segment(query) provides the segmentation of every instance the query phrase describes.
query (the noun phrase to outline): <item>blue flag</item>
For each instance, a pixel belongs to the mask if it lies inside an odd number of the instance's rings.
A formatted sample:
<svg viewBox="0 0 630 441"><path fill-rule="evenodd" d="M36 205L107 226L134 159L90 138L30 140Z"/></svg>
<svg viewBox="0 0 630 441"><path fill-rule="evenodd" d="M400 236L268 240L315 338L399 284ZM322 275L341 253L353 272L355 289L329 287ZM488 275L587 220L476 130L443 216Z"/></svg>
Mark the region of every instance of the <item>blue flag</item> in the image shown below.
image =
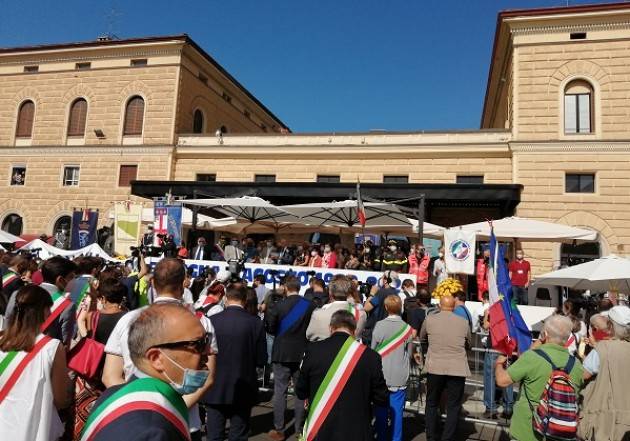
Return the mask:
<svg viewBox="0 0 630 441"><path fill-rule="evenodd" d="M497 245L496 237L492 228L490 242L490 260L495 268L493 268L499 297L499 301L507 326L507 331L509 338L519 353L526 351L531 346L532 338L531 333L521 315L513 298L511 282L509 276L509 271L505 260L505 256L503 247Z"/></svg>

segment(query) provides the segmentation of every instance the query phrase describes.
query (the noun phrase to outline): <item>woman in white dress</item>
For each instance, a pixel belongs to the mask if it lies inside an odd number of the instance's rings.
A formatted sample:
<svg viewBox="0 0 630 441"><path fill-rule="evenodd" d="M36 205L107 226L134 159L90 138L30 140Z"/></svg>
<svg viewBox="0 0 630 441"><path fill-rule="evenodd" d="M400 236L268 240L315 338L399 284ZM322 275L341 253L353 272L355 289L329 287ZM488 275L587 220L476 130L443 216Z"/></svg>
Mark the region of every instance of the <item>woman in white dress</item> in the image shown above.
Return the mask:
<svg viewBox="0 0 630 441"><path fill-rule="evenodd" d="M50 309L53 303L50 295L41 287L34 285L28 285L20 289L17 295L15 311L4 331L0 333L0 440L55 441L62 435L64 428L56 411L70 405L69 381L66 364L65 349L59 340L49 338L40 332L40 328L50 314Z"/></svg>

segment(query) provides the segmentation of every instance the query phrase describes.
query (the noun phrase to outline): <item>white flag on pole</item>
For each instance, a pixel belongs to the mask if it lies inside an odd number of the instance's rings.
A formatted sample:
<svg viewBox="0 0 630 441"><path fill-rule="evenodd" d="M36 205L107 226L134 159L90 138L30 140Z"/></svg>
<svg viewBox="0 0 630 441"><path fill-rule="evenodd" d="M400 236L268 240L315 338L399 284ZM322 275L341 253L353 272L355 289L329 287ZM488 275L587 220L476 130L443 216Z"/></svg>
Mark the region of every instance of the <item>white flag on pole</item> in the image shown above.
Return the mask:
<svg viewBox="0 0 630 441"><path fill-rule="evenodd" d="M475 244L476 236L475 232L464 231L459 228L445 230L444 234L445 250L445 258L446 270L448 274L456 273L473 275L475 270Z"/></svg>

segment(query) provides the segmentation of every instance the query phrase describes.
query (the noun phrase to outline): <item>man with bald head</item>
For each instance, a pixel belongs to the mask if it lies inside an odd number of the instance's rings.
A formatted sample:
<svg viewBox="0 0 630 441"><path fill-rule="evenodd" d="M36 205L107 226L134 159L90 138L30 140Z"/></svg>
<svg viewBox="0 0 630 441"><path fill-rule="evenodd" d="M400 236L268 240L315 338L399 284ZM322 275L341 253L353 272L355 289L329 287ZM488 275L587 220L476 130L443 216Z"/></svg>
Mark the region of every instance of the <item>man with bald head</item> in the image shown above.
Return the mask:
<svg viewBox="0 0 630 441"><path fill-rule="evenodd" d="M576 393L583 385L583 367L575 357L570 355L565 345L572 332L573 323L569 317L558 315L553 315L545 320L540 336L540 342L535 343L531 349L521 354L518 360L506 369L505 364L507 357L499 356L496 361L495 374L496 382L499 387L506 387L514 383L521 383L519 396L515 405L510 427L511 437L520 441L535 441L539 439L533 431L532 420L532 409L537 407L541 396L552 372L552 364L559 368L567 368L573 383L577 388Z"/></svg>
<svg viewBox="0 0 630 441"><path fill-rule="evenodd" d="M106 356L103 371L102 381L105 386L109 387L121 384L129 380L138 368L134 363L128 343L130 330L133 323L146 308L140 308L132 311L124 315L117 323L109 338L105 347ZM153 287L156 293L154 304L168 304L183 305L184 281L186 277L186 268L181 260L173 258L164 258L155 266L152 281ZM198 319L209 336L211 344L211 351L208 362L208 367L211 373L205 386L194 393L188 394L183 398L190 409L190 421L191 437L193 441L201 441L201 421L197 403L203 394L211 387L214 376L214 368L218 348L212 323L206 316L202 316Z"/></svg>
<svg viewBox="0 0 630 441"><path fill-rule="evenodd" d="M463 320L453 313L456 303L455 297L443 295L440 299L440 312L429 316L425 319L420 332L420 341L428 339L428 349L425 365L427 373L426 432L428 441L439 440L439 405L443 391L447 390L447 415L441 439L445 441L454 440L458 419L462 404L466 377L470 375L466 350L470 346L471 338L471 332L467 321Z"/></svg>
<svg viewBox="0 0 630 441"><path fill-rule="evenodd" d="M194 393L205 386L209 373L206 365L210 348L209 337L198 318L185 307L176 303L162 303L144 309L130 327L128 345L131 358L136 368L135 372L126 384L115 386L106 390L94 406L84 428L81 439L94 441L189 440L188 409L181 395Z"/></svg>

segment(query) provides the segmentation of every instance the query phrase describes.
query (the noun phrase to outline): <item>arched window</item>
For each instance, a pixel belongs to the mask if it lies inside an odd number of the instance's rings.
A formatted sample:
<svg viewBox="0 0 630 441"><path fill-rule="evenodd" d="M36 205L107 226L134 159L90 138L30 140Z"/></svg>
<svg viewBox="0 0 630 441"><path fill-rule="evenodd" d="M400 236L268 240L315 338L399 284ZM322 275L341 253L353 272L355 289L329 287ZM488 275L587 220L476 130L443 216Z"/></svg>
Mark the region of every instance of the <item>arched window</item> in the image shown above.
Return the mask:
<svg viewBox="0 0 630 441"><path fill-rule="evenodd" d="M87 101L82 98L77 98L72 104L70 108L68 124L68 136L78 136L83 137L85 134L85 130L87 114Z"/></svg>
<svg viewBox="0 0 630 441"><path fill-rule="evenodd" d="M69 239L71 223L71 217L68 215L61 215L55 222L53 229L52 235L55 239L55 246L63 249L67 249L69 244Z"/></svg>
<svg viewBox="0 0 630 441"><path fill-rule="evenodd" d="M32 138L32 133L34 120L35 106L34 102L30 100L26 100L21 104L18 112L18 116L16 132L16 137L21 138Z"/></svg>
<svg viewBox="0 0 630 441"><path fill-rule="evenodd" d="M1 228L5 231L17 236L22 235L23 225L23 220L21 216L15 213L13 213L8 215L3 219Z"/></svg>
<svg viewBox="0 0 630 441"><path fill-rule="evenodd" d="M125 114L123 135L142 135L143 127L144 109L145 105L143 97L138 96L133 96L128 102L126 106Z"/></svg>
<svg viewBox="0 0 630 441"><path fill-rule="evenodd" d="M593 88L587 81L581 80L575 80L567 84L564 93L564 118L565 134L570 134L591 133L593 125Z"/></svg>
<svg viewBox="0 0 630 441"><path fill-rule="evenodd" d="M194 133L198 134L203 133L204 127L204 116L203 112L199 109L194 110L193 121L193 133Z"/></svg>

